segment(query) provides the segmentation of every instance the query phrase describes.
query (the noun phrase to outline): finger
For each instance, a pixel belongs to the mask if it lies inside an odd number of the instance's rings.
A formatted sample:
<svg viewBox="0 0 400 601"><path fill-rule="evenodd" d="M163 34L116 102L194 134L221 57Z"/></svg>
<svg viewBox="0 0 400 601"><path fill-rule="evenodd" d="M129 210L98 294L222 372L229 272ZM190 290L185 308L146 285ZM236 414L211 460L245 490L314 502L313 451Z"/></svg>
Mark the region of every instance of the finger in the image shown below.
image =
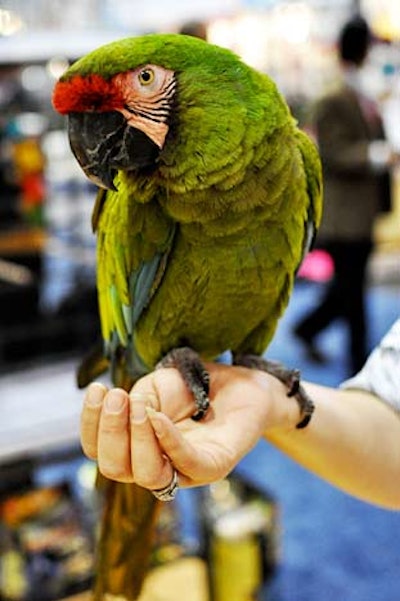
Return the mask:
<svg viewBox="0 0 400 601"><path fill-rule="evenodd" d="M225 476L227 474L218 469L218 464L213 460L212 453L208 453L206 449L191 444L181 432L168 418L165 414L148 409L148 414L153 428L159 444L162 450L179 473L179 481L181 486L191 486L207 483Z"/></svg>
<svg viewBox="0 0 400 601"><path fill-rule="evenodd" d="M193 396L185 384L178 370L174 368L160 368L137 381L132 389L131 393L145 394L150 396L149 400L150 406L157 411L164 411L174 422L190 416L195 412L195 406Z"/></svg>
<svg viewBox="0 0 400 601"><path fill-rule="evenodd" d="M170 463L166 458L159 445L147 413L147 409L154 400L152 393L149 395L138 392L131 392L130 396L131 418L131 461L135 482L141 486L151 489L158 489L163 488L171 482L173 474L173 469Z"/></svg>
<svg viewBox="0 0 400 601"><path fill-rule="evenodd" d="M105 396L107 392L107 388L100 383L94 382L88 388L84 400L80 421L80 432L82 448L86 456L92 459L97 459L97 447L98 429L103 402Z"/></svg>
<svg viewBox="0 0 400 601"><path fill-rule="evenodd" d="M98 440L97 457L99 469L103 475L111 479L123 482L131 482L133 479L130 458L129 404L129 398L127 393L123 389L114 388L109 391L104 398L103 407L100 418L98 433Z"/></svg>

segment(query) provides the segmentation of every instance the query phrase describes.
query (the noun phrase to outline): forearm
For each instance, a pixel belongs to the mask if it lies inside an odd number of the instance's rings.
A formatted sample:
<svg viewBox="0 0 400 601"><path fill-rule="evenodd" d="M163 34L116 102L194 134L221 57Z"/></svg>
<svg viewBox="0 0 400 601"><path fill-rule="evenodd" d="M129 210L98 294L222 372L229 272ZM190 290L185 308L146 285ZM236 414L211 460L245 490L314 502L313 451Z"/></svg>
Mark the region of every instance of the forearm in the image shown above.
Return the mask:
<svg viewBox="0 0 400 601"><path fill-rule="evenodd" d="M293 427L268 429L265 433L265 438L296 461L308 469L336 486L357 497L388 508L400 509L400 416L371 394L362 391L333 389L306 383L305 388L315 402L316 408L309 426L303 430L297 430Z"/></svg>

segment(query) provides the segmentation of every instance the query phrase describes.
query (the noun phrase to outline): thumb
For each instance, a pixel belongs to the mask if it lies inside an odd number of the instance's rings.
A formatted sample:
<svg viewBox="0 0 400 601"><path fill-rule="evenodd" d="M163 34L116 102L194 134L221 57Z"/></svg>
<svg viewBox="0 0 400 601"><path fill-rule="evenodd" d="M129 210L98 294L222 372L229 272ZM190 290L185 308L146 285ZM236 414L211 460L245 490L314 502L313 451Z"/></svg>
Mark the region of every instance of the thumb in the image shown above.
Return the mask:
<svg viewBox="0 0 400 601"><path fill-rule="evenodd" d="M131 391L134 394L138 393L147 395L149 399L149 405L157 411L161 411L166 415L174 422L176 422L193 415L195 408L194 399L183 380L178 370L174 368L160 368L151 373L144 376L135 383Z"/></svg>

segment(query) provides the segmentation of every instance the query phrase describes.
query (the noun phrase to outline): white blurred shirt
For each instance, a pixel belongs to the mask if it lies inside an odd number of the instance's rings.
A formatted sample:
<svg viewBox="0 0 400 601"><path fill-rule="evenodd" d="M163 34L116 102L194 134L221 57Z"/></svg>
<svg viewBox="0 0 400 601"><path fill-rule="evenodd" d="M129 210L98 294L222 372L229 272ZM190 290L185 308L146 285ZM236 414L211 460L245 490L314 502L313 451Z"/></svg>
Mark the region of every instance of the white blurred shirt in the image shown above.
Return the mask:
<svg viewBox="0 0 400 601"><path fill-rule="evenodd" d="M390 405L400 413L400 319L398 319L384 337L378 346L374 349L361 371L353 377L345 381L340 387L350 389L362 389L370 392L381 398L385 402Z"/></svg>

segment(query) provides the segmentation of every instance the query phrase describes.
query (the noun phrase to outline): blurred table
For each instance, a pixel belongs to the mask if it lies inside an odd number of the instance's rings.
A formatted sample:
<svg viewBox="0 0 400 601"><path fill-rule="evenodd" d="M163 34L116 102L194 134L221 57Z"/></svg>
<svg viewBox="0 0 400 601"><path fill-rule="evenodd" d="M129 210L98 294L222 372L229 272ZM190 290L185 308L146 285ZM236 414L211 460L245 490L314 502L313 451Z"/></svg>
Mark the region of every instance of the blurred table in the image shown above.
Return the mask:
<svg viewBox="0 0 400 601"><path fill-rule="evenodd" d="M0 377L0 462L15 460L22 456L33 455L62 446L79 444L79 417L84 393L78 390L75 380L76 361L69 360L15 371Z"/></svg>

